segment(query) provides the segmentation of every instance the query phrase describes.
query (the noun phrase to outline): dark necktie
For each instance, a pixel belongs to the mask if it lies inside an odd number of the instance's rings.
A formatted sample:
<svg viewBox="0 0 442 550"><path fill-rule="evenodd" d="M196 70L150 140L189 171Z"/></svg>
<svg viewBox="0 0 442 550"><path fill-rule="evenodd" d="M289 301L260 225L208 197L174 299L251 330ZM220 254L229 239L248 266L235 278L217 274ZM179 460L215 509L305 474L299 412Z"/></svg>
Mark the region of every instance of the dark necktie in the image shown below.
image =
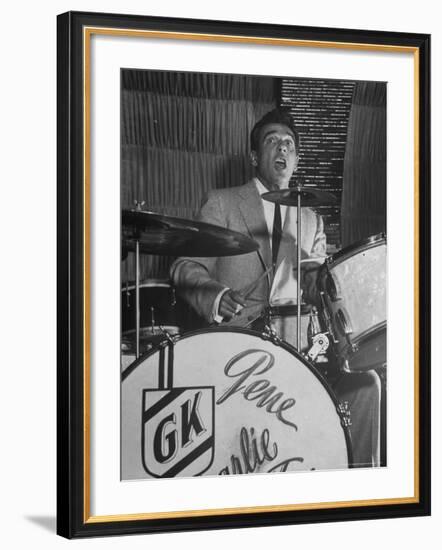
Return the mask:
<svg viewBox="0 0 442 550"><path fill-rule="evenodd" d="M276 267L276 263L280 244L282 235L282 231L281 214L280 205L275 202L274 219L273 223L272 244L272 263L275 270Z"/></svg>

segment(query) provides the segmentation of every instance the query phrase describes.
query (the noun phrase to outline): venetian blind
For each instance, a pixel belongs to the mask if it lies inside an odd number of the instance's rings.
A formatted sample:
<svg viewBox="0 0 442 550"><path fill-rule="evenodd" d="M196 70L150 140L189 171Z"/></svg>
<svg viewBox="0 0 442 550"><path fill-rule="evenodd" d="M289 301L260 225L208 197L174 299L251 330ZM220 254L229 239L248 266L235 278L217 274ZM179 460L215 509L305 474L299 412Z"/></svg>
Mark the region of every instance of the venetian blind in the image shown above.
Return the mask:
<svg viewBox="0 0 442 550"><path fill-rule="evenodd" d="M293 184L312 186L334 193L338 199L338 204L334 206L325 205L314 209L324 218L328 252L332 253L341 248L340 225L344 159L347 137L348 123L355 83L353 81L339 80L300 79L281 79L280 105L289 108L300 134L300 159L298 169L292 179Z"/></svg>

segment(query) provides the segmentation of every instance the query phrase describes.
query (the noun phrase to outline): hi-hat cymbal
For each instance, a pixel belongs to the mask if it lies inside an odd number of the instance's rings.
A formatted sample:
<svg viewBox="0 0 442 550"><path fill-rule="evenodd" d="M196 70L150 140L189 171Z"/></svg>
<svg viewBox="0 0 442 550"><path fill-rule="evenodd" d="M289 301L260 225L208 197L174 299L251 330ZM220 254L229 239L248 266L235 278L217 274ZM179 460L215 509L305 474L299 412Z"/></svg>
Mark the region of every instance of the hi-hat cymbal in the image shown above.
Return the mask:
<svg viewBox="0 0 442 550"><path fill-rule="evenodd" d="M307 207L324 206L329 206L337 204L337 198L332 193L312 187L300 186L272 191L262 194L262 198L268 201L282 205L291 206L297 206L298 202L298 195L301 199L301 206Z"/></svg>
<svg viewBox="0 0 442 550"><path fill-rule="evenodd" d="M134 251L138 239L140 253L173 256L214 257L239 255L255 251L259 248L258 243L249 237L238 232L214 225L190 220L177 218L156 213L137 210L122 210L122 233L123 255L127 251Z"/></svg>

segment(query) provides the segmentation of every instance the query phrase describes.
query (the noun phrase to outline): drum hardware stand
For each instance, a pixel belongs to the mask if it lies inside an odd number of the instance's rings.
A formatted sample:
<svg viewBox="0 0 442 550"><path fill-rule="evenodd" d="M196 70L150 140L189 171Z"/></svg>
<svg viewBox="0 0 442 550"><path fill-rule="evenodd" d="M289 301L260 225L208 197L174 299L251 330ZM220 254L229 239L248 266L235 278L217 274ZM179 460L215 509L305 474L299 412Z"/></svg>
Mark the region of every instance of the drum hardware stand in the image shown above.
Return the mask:
<svg viewBox="0 0 442 550"><path fill-rule="evenodd" d="M139 266L140 262L139 236L137 235L135 246L135 276L136 274L135 282L136 294L135 298L136 302L135 313L136 317L135 321L136 331L136 359L138 359L140 355L140 305L139 300L140 296L139 289L139 282L140 270ZM134 202L137 211L141 211L145 203L145 201L138 202L136 199Z"/></svg>
<svg viewBox="0 0 442 550"><path fill-rule="evenodd" d="M297 323L296 344L296 348L300 353L301 333L301 288L300 284L301 278L301 215L301 195L302 194L298 193L297 198L297 263Z"/></svg>
<svg viewBox="0 0 442 550"><path fill-rule="evenodd" d="M125 284L126 288L125 293L126 291L126 305L128 309L130 306L130 292L128 286L128 281L126 280Z"/></svg>
<svg viewBox="0 0 442 550"><path fill-rule="evenodd" d="M171 305L173 308L177 304L176 297L176 291L174 286L171 287L172 291L172 300Z"/></svg>
<svg viewBox="0 0 442 550"><path fill-rule="evenodd" d="M351 412L350 410L348 401L343 401L345 402L339 402L337 408L338 411L341 417L341 422L344 427L348 427L352 425L351 418Z"/></svg>
<svg viewBox="0 0 442 550"><path fill-rule="evenodd" d="M150 307L151 317L151 332L153 336L155 332L155 310L153 306Z"/></svg>
<svg viewBox="0 0 442 550"><path fill-rule="evenodd" d="M326 327L326 334L328 334L332 340L333 344L338 344L340 339L336 338L332 325L330 315L326 306L324 295L324 291L320 291L320 296L322 308L322 315L324 323ZM346 320L345 315L341 309L340 310L339 321L341 325L342 329L345 334L346 339L353 353L354 352L358 351L358 347L356 343L351 342L350 336L353 332L352 328ZM340 369L345 373L351 373L351 369L349 367L348 360L341 361Z"/></svg>
<svg viewBox="0 0 442 550"><path fill-rule="evenodd" d="M324 295L324 291L321 291L320 294L322 314L323 318L326 328L326 332L330 337L333 343L333 344L337 344L339 341L336 337L334 333L332 325L330 316L327 309L325 300Z"/></svg>
<svg viewBox="0 0 442 550"><path fill-rule="evenodd" d="M136 304L135 310L136 320L136 359L138 359L140 354L140 315L139 292L139 240L137 237L136 241L135 254L135 260L136 282L135 280L136 292L135 298Z"/></svg>
<svg viewBox="0 0 442 550"><path fill-rule="evenodd" d="M313 306L310 315L309 323L307 331L308 345L309 343L310 348L304 356L313 362L323 363L327 362L325 355L325 353L329 346L329 340L326 334L321 331L319 322L317 309Z"/></svg>
<svg viewBox="0 0 442 550"><path fill-rule="evenodd" d="M313 362L326 362L322 359L321 361L320 357L325 355L325 353L329 346L329 340L327 336L323 333L318 333L312 337L312 345L307 353L307 358Z"/></svg>

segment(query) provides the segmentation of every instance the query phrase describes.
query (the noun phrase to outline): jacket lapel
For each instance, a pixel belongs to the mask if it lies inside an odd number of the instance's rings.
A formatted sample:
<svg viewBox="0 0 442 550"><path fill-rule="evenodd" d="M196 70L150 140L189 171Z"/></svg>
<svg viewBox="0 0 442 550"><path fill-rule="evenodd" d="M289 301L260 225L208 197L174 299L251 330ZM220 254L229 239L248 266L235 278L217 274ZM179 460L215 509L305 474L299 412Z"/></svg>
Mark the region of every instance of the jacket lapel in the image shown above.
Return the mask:
<svg viewBox="0 0 442 550"><path fill-rule="evenodd" d="M271 266L271 256L270 243L268 231L261 199L253 179L251 181L241 187L239 192L240 198L238 206L246 226L251 237L257 241L259 245L258 254L263 264L264 270Z"/></svg>

